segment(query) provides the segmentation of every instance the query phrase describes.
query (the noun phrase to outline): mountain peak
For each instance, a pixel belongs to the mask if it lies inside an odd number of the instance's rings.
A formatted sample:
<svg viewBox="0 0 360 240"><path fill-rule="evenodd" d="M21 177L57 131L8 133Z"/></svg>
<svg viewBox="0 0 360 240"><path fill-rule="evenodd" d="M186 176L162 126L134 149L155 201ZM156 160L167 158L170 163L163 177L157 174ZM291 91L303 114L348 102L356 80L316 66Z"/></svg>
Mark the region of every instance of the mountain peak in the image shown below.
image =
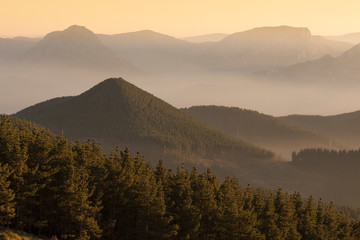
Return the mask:
<svg viewBox="0 0 360 240"><path fill-rule="evenodd" d="M43 40L40 41L40 43L53 44L56 42L58 43L67 44L75 44L80 45L85 44L87 45L92 44L97 45L101 45L101 43L97 36L90 30L83 26L73 25L62 31L58 31L52 32L46 35Z"/></svg>
<svg viewBox="0 0 360 240"><path fill-rule="evenodd" d="M18 112L16 116L25 118L44 125L56 132L63 130L64 134L72 139L84 139L95 138L103 143L104 148L109 150L117 146L126 145L133 149L140 150L147 156L151 156L155 160L166 158L170 161L175 161L185 160L189 162L195 159L208 161L210 165L218 164L217 159L225 159L235 164L242 159L271 160L273 153L232 137L216 130L198 121L153 95L120 78L111 78L102 82L80 95L72 97L65 97L51 100L41 103Z"/></svg>
<svg viewBox="0 0 360 240"><path fill-rule="evenodd" d="M84 26L76 25L71 25L73 26L69 26L66 30L65 28L64 32L88 32L93 33L92 31L88 29Z"/></svg>
<svg viewBox="0 0 360 240"><path fill-rule="evenodd" d="M108 71L110 70L119 73L133 73L137 72L135 67L119 58L116 53L103 45L97 35L90 30L83 26L73 25L62 31L55 31L48 34L33 47L27 54L24 59L34 62L63 64L65 65L75 67L89 68Z"/></svg>

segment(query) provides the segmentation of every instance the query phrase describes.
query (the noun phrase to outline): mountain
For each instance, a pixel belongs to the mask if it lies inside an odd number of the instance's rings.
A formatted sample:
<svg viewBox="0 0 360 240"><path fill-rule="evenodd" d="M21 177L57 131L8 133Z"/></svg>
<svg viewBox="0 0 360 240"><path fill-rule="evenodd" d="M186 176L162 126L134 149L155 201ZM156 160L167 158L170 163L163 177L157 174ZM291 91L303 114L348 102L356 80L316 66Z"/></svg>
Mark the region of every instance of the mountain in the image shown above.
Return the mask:
<svg viewBox="0 0 360 240"><path fill-rule="evenodd" d="M16 38L0 38L0 61L2 61L16 57L20 55L22 55L29 50L35 45L36 39L22 38L18 37Z"/></svg>
<svg viewBox="0 0 360 240"><path fill-rule="evenodd" d="M16 113L15 116L38 123L57 133L61 133L73 140L83 140L94 138L102 143L105 150L109 151L116 146L128 146L134 151L139 151L154 162L164 158L171 166L177 166L180 162L184 162L209 167L221 167L229 170L236 169L243 163L269 160L273 157L273 153L225 134L208 126L161 100L129 83L122 79L112 79L104 81L79 96L57 98L40 103Z"/></svg>
<svg viewBox="0 0 360 240"><path fill-rule="evenodd" d="M273 153L225 134L199 121L148 93L147 93L122 79L107 79L79 96L56 98L33 106L18 112L15 116L41 124L57 133L62 133L74 140L86 140L90 137L102 142L103 146L108 153L112 147L119 145L122 150L125 145L129 146L132 152L138 151L154 163L163 158L166 164L171 167L176 167L183 162L189 167L195 166L200 170L209 167L219 176L236 175L241 183L270 188L276 188L280 186L285 190L291 191L298 190L306 195L311 194L316 198L321 197L326 200L331 200L330 196L335 194L329 182L333 183L334 179L329 180L328 171L323 171L318 173L311 168L311 163L301 164L294 162L283 162L275 161ZM346 203L359 204L352 192L340 191L343 195L338 200ZM334 174L341 174L342 168L332 167ZM357 184L353 183L349 188ZM303 155L299 153L295 156Z"/></svg>
<svg viewBox="0 0 360 240"><path fill-rule="evenodd" d="M360 42L360 33L358 32L356 33L351 33L339 36L325 36L325 38L332 40L346 42L353 44L359 44Z"/></svg>
<svg viewBox="0 0 360 240"><path fill-rule="evenodd" d="M97 34L102 43L109 48L115 51L121 56L130 61L140 68L148 72L155 72L155 73L167 71L167 72L178 71L187 68L192 68L191 64L187 63L187 57L193 55L195 50L196 53L200 47L196 44L175 38L171 36L159 33L149 30L110 35Z"/></svg>
<svg viewBox="0 0 360 240"><path fill-rule="evenodd" d="M311 131L315 131L340 140L342 142L347 145L357 149L360 145L360 111L336 115L328 116L322 116L300 115L291 115L279 118L280 120L288 122L309 130Z"/></svg>
<svg viewBox="0 0 360 240"><path fill-rule="evenodd" d="M222 40L230 34L219 33L215 33L213 34L208 34L204 35L194 36L183 38L182 39L187 41L189 42L196 43L213 42L217 42Z"/></svg>
<svg viewBox="0 0 360 240"><path fill-rule="evenodd" d="M94 70L116 70L119 72L136 72L135 67L123 60L113 51L103 45L99 39L93 32L82 26L73 25L62 31L57 31L49 33L24 55L21 59L28 63L35 64L45 64L62 65L77 68L90 68Z"/></svg>
<svg viewBox="0 0 360 240"><path fill-rule="evenodd" d="M256 112L256 111L241 109L234 107L210 106L196 106L194 107L182 109L188 114L218 129L235 137L248 141L252 143L272 150L290 159L292 152L311 147L329 148L331 143L333 148L344 147L328 137L304 129L293 124L288 123L274 117Z"/></svg>
<svg viewBox="0 0 360 240"><path fill-rule="evenodd" d="M266 77L264 78L279 79L284 79L288 81L301 82L305 81L310 82L320 82L344 84L345 83L357 83L360 75L360 44L353 47L337 57L325 56L321 58L315 60L297 64L271 71L271 72L261 73L259 74Z"/></svg>
<svg viewBox="0 0 360 240"><path fill-rule="evenodd" d="M324 37L320 36L312 36L312 45L320 52L322 56L327 55L329 55L333 57L336 57L340 55L354 46L354 44L348 42L342 41L330 40Z"/></svg>
<svg viewBox="0 0 360 240"><path fill-rule="evenodd" d="M339 54L341 50L345 50L348 45L331 42L327 40L312 36L308 28L298 28L286 26L280 26L278 27L262 27L232 34L211 46L209 50L210 55L213 62L213 67L224 68L230 70L255 71L275 68L315 59L327 54Z"/></svg>

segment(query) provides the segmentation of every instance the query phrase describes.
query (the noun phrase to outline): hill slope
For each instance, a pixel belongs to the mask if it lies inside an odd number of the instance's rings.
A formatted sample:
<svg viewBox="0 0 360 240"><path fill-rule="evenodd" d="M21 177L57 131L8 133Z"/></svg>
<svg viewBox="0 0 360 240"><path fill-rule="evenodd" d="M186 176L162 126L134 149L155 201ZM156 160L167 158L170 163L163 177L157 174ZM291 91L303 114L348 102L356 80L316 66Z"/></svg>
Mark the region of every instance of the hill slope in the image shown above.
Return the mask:
<svg viewBox="0 0 360 240"><path fill-rule="evenodd" d="M280 117L281 121L286 121L290 123L295 124L309 130L318 132L325 135L333 137L350 146L355 148L359 148L360 144L360 124L359 126L360 118L360 111L336 115L330 116L322 116L300 115L292 115L284 117Z"/></svg>
<svg viewBox="0 0 360 240"><path fill-rule="evenodd" d="M41 103L18 112L15 116L33 121L51 129L56 133L62 132L73 140L93 138L103 143L104 148L108 151L114 147L127 145L134 151L140 151L150 159L154 161L164 158L169 162L178 165L180 161L200 163L204 166L217 166L236 167L239 162L273 158L273 153L234 138L212 128L198 121L163 101L129 83L122 79L108 79L78 96L57 98Z"/></svg>
<svg viewBox="0 0 360 240"><path fill-rule="evenodd" d="M268 148L285 156L289 159L293 151L297 151L304 148L317 147L328 148L331 140L327 137L301 128L278 119L269 115L262 114L255 111L241 109L233 107L207 106L197 106L189 108L183 110L190 115L214 127L235 137L240 138L260 146ZM333 144L333 147L341 147L332 140Z"/></svg>

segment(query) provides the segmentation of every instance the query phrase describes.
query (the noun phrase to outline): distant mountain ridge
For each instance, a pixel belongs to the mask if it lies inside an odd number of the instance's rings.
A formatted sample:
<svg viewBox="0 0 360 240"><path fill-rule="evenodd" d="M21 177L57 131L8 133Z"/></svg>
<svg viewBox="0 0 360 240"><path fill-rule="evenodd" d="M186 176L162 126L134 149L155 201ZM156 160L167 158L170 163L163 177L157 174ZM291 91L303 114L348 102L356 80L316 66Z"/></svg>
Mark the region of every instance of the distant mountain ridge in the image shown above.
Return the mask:
<svg viewBox="0 0 360 240"><path fill-rule="evenodd" d="M56 98L33 106L16 113L16 117L27 119L42 125L57 133L62 132L72 140L84 140L92 138L102 142L105 150L109 151L115 147L127 145L134 151L139 151L155 162L164 157L170 164L177 165L182 161L205 166L223 167L230 170L232 165L236 169L241 162L271 160L273 153L220 132L191 117L161 100L129 83L122 79L107 79L79 96Z"/></svg>
<svg viewBox="0 0 360 240"><path fill-rule="evenodd" d="M255 71L275 68L315 59L327 54L338 55L343 51L351 47L351 45L334 43L318 37L313 37L308 28L298 28L286 26L279 26L277 27L262 27L232 34L220 41L214 44L209 50L210 54L214 59L214 65L219 65L219 68L236 69L251 71Z"/></svg>
<svg viewBox="0 0 360 240"><path fill-rule="evenodd" d="M222 40L230 34L218 33L212 33L214 34L209 34L194 36L182 38L184 40L195 43L217 42Z"/></svg>
<svg viewBox="0 0 360 240"><path fill-rule="evenodd" d="M220 130L233 136L272 150L275 152L280 153L288 159L290 159L292 151L298 151L305 148L344 148L344 146L340 144L335 140L323 135L305 129L281 120L277 118L250 110L241 109L234 107L212 106L195 106L193 107L183 109L186 113Z"/></svg>
<svg viewBox="0 0 360 240"><path fill-rule="evenodd" d="M118 53L121 56L130 61L140 68L147 72L153 73L164 72L174 72L172 71L180 72L184 69L193 68L188 62L191 57L202 49L196 44L167 35L149 30L144 30L140 31L109 35L98 34L99 38L104 45Z"/></svg>
<svg viewBox="0 0 360 240"><path fill-rule="evenodd" d="M360 32L356 32L354 33L349 33L344 35L338 36L323 36L326 38L331 40L347 42L350 43L355 44L355 45L360 43Z"/></svg>
<svg viewBox="0 0 360 240"><path fill-rule="evenodd" d="M62 31L57 31L47 34L43 39L38 42L23 56L22 60L32 63L64 65L66 66L88 68L103 70L110 70L119 69L126 72L136 71L136 68L122 59L112 50L104 46L99 39L93 32L82 26L73 25Z"/></svg>
<svg viewBox="0 0 360 240"><path fill-rule="evenodd" d="M341 84L345 82L350 83L355 83L358 81L360 74L360 44L356 45L339 56L334 58L328 55L321 58L315 60L302 63L295 64L290 66L277 69L269 72L259 74L265 77L265 78L291 81L314 82L324 82Z"/></svg>

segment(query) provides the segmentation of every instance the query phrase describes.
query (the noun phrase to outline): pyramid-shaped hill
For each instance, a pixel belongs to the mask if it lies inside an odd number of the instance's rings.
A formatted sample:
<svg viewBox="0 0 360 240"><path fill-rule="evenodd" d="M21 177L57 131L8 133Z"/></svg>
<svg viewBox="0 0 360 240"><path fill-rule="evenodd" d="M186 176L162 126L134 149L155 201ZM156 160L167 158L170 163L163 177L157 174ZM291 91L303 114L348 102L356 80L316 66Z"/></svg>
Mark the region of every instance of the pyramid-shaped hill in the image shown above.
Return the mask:
<svg viewBox="0 0 360 240"><path fill-rule="evenodd" d="M104 46L99 39L97 35L90 30L82 26L73 25L62 31L55 31L48 34L42 39L32 48L18 60L34 64L47 64L71 66L75 68L91 68L99 70L111 70L118 69L123 72L134 73L137 71L135 67L123 59L122 59L112 50Z"/></svg>
<svg viewBox="0 0 360 240"><path fill-rule="evenodd" d="M178 166L180 162L191 163L191 165L197 164L208 167L224 166L234 168L240 163L252 163L258 160L268 160L273 158L273 153L225 134L195 119L183 112L120 78L116 79L112 78L104 81L78 96L57 98L43 102L25 109L15 114L16 117L27 119L42 125L57 133L62 132L72 140L84 140L93 138L102 142L104 149L108 152L116 146L129 146L130 150L140 152L153 162L163 159L171 166Z"/></svg>

